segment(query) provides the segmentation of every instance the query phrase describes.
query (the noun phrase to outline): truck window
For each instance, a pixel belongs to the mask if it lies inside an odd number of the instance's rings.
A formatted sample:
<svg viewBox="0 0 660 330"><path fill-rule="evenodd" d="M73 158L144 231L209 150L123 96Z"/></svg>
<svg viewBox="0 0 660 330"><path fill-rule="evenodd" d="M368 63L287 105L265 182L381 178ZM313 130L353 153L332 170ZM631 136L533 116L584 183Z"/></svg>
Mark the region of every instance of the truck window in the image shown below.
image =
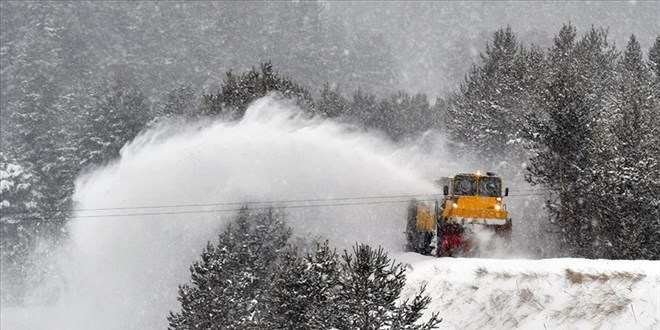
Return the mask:
<svg viewBox="0 0 660 330"><path fill-rule="evenodd" d="M501 182L500 178L494 177L481 177L479 180L479 195L481 196L496 197L501 196Z"/></svg>
<svg viewBox="0 0 660 330"><path fill-rule="evenodd" d="M456 176L454 179L454 194L459 195L476 195L476 178L472 176Z"/></svg>

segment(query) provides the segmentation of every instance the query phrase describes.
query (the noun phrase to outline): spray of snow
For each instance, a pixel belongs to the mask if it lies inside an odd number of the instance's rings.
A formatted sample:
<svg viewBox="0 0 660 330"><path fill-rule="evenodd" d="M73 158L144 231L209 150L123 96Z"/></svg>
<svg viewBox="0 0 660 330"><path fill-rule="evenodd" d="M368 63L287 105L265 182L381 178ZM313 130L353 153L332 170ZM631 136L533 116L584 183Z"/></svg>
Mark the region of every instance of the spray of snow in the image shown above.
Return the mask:
<svg viewBox="0 0 660 330"><path fill-rule="evenodd" d="M61 268L65 275L63 297L47 323L49 328L74 329L165 328L168 311L178 309L176 286L189 279L188 267L199 254L207 241L214 241L233 213L224 210L240 208L240 202L275 201L274 205L305 207L287 209L288 220L296 235L306 237L324 236L341 249L359 242L378 245L393 251L401 251L404 244L405 217L409 198L353 200L336 200L341 198L437 194L439 190L431 184L433 179L456 171L449 164L440 169L444 151L440 146L441 137L427 134L415 147L395 146L382 136L340 123L307 116L284 101L267 97L254 102L239 122L218 121L181 125L165 125L144 134L122 150L121 158L115 163L87 174L78 180L74 197L77 209L92 210L78 212L70 224L71 243L65 251ZM355 205L307 207L311 204L326 204L328 199L333 204L360 203ZM304 203L291 201L311 199L327 201Z"/></svg>
<svg viewBox="0 0 660 330"><path fill-rule="evenodd" d="M473 225L466 228L475 242L472 248L471 255L488 258L509 259L517 257L524 257L524 253L521 253L517 247L510 244L511 240L500 236L490 229L479 225Z"/></svg>

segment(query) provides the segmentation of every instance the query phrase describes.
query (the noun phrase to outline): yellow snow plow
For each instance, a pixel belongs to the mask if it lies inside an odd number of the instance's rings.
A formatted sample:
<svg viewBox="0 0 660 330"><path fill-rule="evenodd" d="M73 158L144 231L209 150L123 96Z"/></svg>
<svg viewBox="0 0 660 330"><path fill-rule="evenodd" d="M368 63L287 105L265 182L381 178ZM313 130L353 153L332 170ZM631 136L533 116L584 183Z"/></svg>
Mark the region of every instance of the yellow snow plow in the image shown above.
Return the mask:
<svg viewBox="0 0 660 330"><path fill-rule="evenodd" d="M509 238L512 228L512 224L502 198L508 196L508 188L502 189L502 179L494 173L488 172L484 175L478 173L460 173L452 177L442 179L438 181L443 187L444 199L434 201L413 201L409 209L406 233L407 239L407 250L427 255L448 256L468 253L472 250L474 242L471 232L474 226L482 226L497 233L500 237Z"/></svg>

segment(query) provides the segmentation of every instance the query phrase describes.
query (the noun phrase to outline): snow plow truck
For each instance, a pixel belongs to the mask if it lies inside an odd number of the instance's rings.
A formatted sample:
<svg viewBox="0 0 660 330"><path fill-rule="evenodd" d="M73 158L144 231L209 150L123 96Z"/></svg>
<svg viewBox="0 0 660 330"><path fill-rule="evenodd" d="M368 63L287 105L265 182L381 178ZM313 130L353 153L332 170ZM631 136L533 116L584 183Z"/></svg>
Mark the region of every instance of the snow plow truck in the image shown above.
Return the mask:
<svg viewBox="0 0 660 330"><path fill-rule="evenodd" d="M484 175L477 173L460 173L452 177L446 177L436 181L443 189L444 198L440 200L428 201L419 201L413 200L409 208L406 231L407 241L406 250L426 255L446 256L469 255L473 252L477 243L474 234L477 226L493 231L496 235L506 240L510 239L512 228L512 222L502 198L508 196L508 188L503 189L501 177L489 171Z"/></svg>

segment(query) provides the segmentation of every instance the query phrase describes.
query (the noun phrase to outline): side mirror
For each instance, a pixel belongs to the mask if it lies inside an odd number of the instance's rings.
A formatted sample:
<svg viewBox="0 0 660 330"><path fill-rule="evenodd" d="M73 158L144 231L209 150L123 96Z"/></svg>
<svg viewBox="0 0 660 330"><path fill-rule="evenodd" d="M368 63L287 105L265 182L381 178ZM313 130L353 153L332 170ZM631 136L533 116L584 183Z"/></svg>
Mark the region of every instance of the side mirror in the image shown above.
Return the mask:
<svg viewBox="0 0 660 330"><path fill-rule="evenodd" d="M505 192L504 195L505 197L509 195L509 188L507 188L509 187L505 188Z"/></svg>
<svg viewBox="0 0 660 330"><path fill-rule="evenodd" d="M449 188L448 186L444 186L443 189L443 193L445 196L449 195Z"/></svg>

